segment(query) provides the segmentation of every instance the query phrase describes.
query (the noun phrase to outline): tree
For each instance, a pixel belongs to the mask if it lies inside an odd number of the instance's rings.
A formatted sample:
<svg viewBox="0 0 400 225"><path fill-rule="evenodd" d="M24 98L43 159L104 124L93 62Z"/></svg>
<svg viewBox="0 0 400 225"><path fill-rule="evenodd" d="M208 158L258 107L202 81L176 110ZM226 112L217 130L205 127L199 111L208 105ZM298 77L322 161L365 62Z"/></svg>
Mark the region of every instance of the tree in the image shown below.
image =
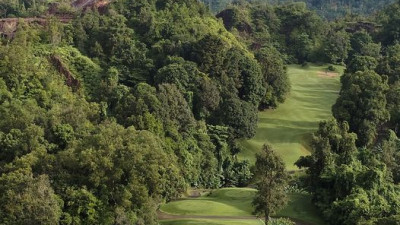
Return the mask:
<svg viewBox="0 0 400 225"><path fill-rule="evenodd" d="M302 157L296 164L301 167L308 167L307 171L309 188L313 196L313 200L323 213L332 225L339 225L346 224L353 225L373 219L387 217L398 214L400 210L398 206L399 198L399 190L397 186L393 184L391 176L392 175L383 162L388 157L393 157L392 143L388 142L382 146L385 156L382 161L381 156L382 150L377 149L375 150L364 148L357 149L355 143L357 135L349 132L349 128L346 122L340 124L335 120L321 122L318 131L314 134L312 144L313 152L311 156Z"/></svg>
<svg viewBox="0 0 400 225"><path fill-rule="evenodd" d="M379 18L379 22L383 25L381 30L379 33L379 37L383 44L388 45L393 44L400 40L400 29L398 25L400 22L400 3L398 0L396 3L387 8L381 12L381 17Z"/></svg>
<svg viewBox="0 0 400 225"><path fill-rule="evenodd" d="M290 83L284 63L280 54L274 47L270 46L261 49L254 54L261 66L262 70L264 86L266 90L264 95L260 103L260 108L277 107L279 103L283 103L289 93L290 89Z"/></svg>
<svg viewBox="0 0 400 225"><path fill-rule="evenodd" d="M400 44L396 44L392 46L389 46L386 48L382 58L380 59L378 67L376 71L380 74L383 75L387 75L389 78L389 84L392 84L397 82L400 81Z"/></svg>
<svg viewBox="0 0 400 225"><path fill-rule="evenodd" d="M41 175L34 178L32 172L27 169L23 168L7 173L3 173L0 177L0 204L0 224L19 224L23 225L34 224L49 225L54 224L58 224L60 219L62 210L61 211L62 202L60 198L55 194L53 189L50 185L50 181L47 175Z"/></svg>
<svg viewBox="0 0 400 225"><path fill-rule="evenodd" d="M342 76L341 80L342 86L340 93L340 95L332 109L334 117L340 121L348 121L350 126L350 131L357 133L359 138L357 142L358 146L368 146L375 142L378 133L379 127L389 120L389 113L386 107L386 102L385 93L388 89L386 76L382 77L377 74L374 71L368 70L363 72L348 73Z"/></svg>
<svg viewBox="0 0 400 225"><path fill-rule="evenodd" d="M235 138L241 138L243 137L250 138L254 136L256 132L258 118L256 106L252 105L252 104L242 100L235 98L229 98L222 103L220 107L220 112L218 116L218 122L230 127Z"/></svg>
<svg viewBox="0 0 400 225"><path fill-rule="evenodd" d="M255 172L254 172L257 182L257 189L258 191L253 201L253 205L255 206L255 213L260 214L265 216L265 220L268 221L270 220L270 216L275 213L284 206L287 202L287 197L284 188L286 186L287 182L288 175L285 169L285 165L282 159L272 150L271 146L265 144L261 152L256 155Z"/></svg>
<svg viewBox="0 0 400 225"><path fill-rule="evenodd" d="M338 31L336 32L332 30L328 34L323 44L323 53L330 63L344 63L348 56L350 48L350 38L347 32L343 30Z"/></svg>

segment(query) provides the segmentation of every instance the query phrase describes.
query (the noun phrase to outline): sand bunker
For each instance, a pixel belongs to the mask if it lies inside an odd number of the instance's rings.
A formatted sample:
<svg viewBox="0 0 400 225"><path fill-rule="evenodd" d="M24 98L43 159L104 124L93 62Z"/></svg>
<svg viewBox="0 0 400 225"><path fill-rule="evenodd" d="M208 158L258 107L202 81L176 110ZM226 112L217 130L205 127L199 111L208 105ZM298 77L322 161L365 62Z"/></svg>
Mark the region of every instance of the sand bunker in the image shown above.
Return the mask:
<svg viewBox="0 0 400 225"><path fill-rule="evenodd" d="M328 72L318 71L317 73L319 77L324 77L331 78L339 76L339 73L335 72Z"/></svg>

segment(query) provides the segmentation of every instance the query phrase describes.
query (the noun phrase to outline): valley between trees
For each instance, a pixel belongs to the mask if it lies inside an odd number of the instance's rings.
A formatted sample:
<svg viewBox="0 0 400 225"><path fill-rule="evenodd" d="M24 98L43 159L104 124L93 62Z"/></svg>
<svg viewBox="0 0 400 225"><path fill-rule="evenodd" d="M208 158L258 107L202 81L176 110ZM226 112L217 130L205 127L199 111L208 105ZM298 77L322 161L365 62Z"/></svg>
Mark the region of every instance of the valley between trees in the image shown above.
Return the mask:
<svg viewBox="0 0 400 225"><path fill-rule="evenodd" d="M291 92L285 102L276 109L259 112L258 128L253 139L241 141L243 151L237 156L242 160L249 160L253 166L255 162L255 154L259 152L265 143L269 143L283 159L288 170L299 170L294 164L301 156L310 155L312 150L309 146L312 134L317 130L319 121L332 118L331 108L339 95L340 85L340 76L343 72L343 67L337 66L334 72L328 70L328 65L317 65L309 64L304 66L298 65L288 65L288 74L291 86ZM166 220L161 224L232 224L232 221L225 221L221 218L216 219L211 217L202 221L198 218L194 220L176 220L181 216L187 217L194 216L225 216L240 219L240 216L251 216L254 209L251 204L255 190L245 188L241 189L225 189L215 190L208 196L194 199L190 198L169 203L161 207L162 212L178 216L173 220ZM316 209L311 203L311 196L303 193L289 193L290 198L289 205L275 215L278 216L287 217L306 225L319 225L324 224ZM255 218L241 223L248 224L263 224Z"/></svg>
<svg viewBox="0 0 400 225"><path fill-rule="evenodd" d="M304 66L298 65L292 65L288 66L288 74L291 85L291 92L285 102L276 109L266 110L259 113L259 118L258 127L255 135L251 140L242 140L243 151L237 156L241 159L248 159L253 165L255 161L255 154L260 151L262 147L265 143L269 143L273 146L284 161L288 170L295 170L299 169L294 164L299 157L311 154L310 142L312 134L317 130L319 121L326 120L332 117L331 108L336 101L339 94L340 86L340 76L343 72L343 67L337 66L334 72L328 70L328 65L319 66L311 64Z"/></svg>
<svg viewBox="0 0 400 225"><path fill-rule="evenodd" d="M252 224L265 222L269 225L293 225L293 220L300 224L359 225L398 225L400 216L400 1L386 5L374 14L352 15L330 21L322 17L303 2L290 2L283 4L268 4L264 2L236 1L215 15L206 5L197 0L40 0L4 0L0 5L0 225L158 225L161 219L168 224ZM198 190L206 190L210 193L199 197ZM322 7L328 10L327 1L320 1Z"/></svg>

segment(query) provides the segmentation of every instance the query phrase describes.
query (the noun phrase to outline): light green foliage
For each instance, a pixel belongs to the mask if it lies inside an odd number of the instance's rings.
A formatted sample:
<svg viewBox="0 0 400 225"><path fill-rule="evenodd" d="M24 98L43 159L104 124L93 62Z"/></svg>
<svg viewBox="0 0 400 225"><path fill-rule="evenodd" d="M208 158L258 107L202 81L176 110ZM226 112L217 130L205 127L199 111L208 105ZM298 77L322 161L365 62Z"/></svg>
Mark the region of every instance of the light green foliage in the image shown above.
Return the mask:
<svg viewBox="0 0 400 225"><path fill-rule="evenodd" d="M288 219L274 219L270 221L269 220L268 225L292 225L296 224L292 221Z"/></svg>
<svg viewBox="0 0 400 225"><path fill-rule="evenodd" d="M61 213L62 201L54 192L47 176L43 175L34 178L32 172L28 169L22 168L11 172L3 173L0 177L0 190L2 194L0 198L0 223L5 224L29 224L33 223L38 224L56 224L60 221Z"/></svg>
<svg viewBox="0 0 400 225"><path fill-rule="evenodd" d="M87 93L86 95L90 98L94 98L98 94L99 90L99 84L101 68L89 58L81 54L77 49L70 47L64 47L55 49L54 55L60 57L62 62L66 68L65 69L71 73L75 78L79 80L84 87Z"/></svg>
<svg viewBox="0 0 400 225"><path fill-rule="evenodd" d="M174 162L176 159L169 156L165 153L159 139L149 132L145 131L136 131L131 127L126 129L119 125L112 122L106 122L98 127L92 134L75 143L66 151L60 153L61 164L69 171L79 170L80 174L75 177L77 184L85 186L97 194L97 198L104 204L107 199L113 199L114 204L112 208L117 211L119 206L127 214L139 214L138 208L144 207L151 202L152 197L163 197L167 199L176 198L178 194L183 188L183 181L179 175L179 171ZM146 224L155 224L154 215L144 218ZM100 214L100 221L109 220L108 214ZM69 161L63 161L69 157ZM86 147L91 145L91 149Z"/></svg>
<svg viewBox="0 0 400 225"><path fill-rule="evenodd" d="M76 224L92 224L97 222L101 216L100 213L102 205L102 202L93 194L84 187L80 189L69 188L66 190L65 203L64 201L65 206L65 210L66 214L64 215L63 222L67 224L69 223Z"/></svg>

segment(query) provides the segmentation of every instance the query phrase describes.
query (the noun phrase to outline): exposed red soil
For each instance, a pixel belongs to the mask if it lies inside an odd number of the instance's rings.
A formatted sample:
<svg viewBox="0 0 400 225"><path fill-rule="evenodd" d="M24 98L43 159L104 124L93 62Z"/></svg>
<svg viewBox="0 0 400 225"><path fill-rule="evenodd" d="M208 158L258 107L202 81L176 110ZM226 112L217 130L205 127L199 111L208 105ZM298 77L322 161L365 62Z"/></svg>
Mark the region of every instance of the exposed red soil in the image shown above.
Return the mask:
<svg viewBox="0 0 400 225"><path fill-rule="evenodd" d="M59 73L63 74L65 78L65 81L66 85L70 87L75 91L79 89L80 84L78 80L74 78L74 77L72 74L64 64L61 59L57 56L56 55L52 55L50 58L50 60L55 68L57 69Z"/></svg>
<svg viewBox="0 0 400 225"><path fill-rule="evenodd" d="M328 72L318 71L318 73L317 73L319 77L322 77L331 78L339 76L339 73L333 72Z"/></svg>

